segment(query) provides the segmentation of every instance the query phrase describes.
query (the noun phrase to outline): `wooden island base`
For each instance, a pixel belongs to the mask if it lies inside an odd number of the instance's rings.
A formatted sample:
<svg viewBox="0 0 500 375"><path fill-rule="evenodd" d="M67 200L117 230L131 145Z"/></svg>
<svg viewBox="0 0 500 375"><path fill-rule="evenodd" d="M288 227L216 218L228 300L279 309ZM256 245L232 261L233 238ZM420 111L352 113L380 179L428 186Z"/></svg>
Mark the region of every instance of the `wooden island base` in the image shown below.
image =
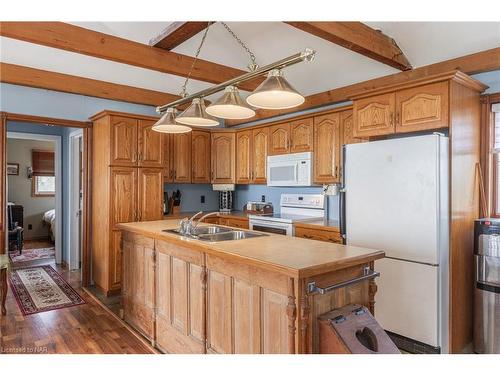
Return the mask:
<svg viewBox="0 0 500 375"><path fill-rule="evenodd" d="M380 251L275 235L223 243L205 243L162 232L161 229L174 228L178 222L171 220L157 222L120 224L122 234L124 319L151 341L152 345L167 353L319 353L317 317L325 312L353 303L365 305L374 313L375 281L365 276L373 271L373 261L385 255ZM312 281L318 288L342 283L348 284L325 294L307 290ZM347 283L358 278L366 278L358 283Z"/></svg>

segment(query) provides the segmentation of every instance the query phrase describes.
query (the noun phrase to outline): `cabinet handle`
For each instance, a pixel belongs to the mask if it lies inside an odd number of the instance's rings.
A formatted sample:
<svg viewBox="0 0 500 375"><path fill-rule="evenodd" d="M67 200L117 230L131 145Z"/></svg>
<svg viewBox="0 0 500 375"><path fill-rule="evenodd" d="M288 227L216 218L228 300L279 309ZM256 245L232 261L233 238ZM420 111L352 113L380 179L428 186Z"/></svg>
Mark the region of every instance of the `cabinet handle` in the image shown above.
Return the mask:
<svg viewBox="0 0 500 375"><path fill-rule="evenodd" d="M213 182L214 178L214 173L215 172L211 171L211 179Z"/></svg>
<svg viewBox="0 0 500 375"><path fill-rule="evenodd" d="M396 112L396 120L395 121L396 125L399 125L399 112Z"/></svg>
<svg viewBox="0 0 500 375"><path fill-rule="evenodd" d="M174 171L174 180L176 180L176 171Z"/></svg>
<svg viewBox="0 0 500 375"><path fill-rule="evenodd" d="M312 239L312 236L304 234L303 233L303 238L310 239Z"/></svg>
<svg viewBox="0 0 500 375"><path fill-rule="evenodd" d="M391 112L389 118L390 122L389 120L391 127L394 123L394 113Z"/></svg>

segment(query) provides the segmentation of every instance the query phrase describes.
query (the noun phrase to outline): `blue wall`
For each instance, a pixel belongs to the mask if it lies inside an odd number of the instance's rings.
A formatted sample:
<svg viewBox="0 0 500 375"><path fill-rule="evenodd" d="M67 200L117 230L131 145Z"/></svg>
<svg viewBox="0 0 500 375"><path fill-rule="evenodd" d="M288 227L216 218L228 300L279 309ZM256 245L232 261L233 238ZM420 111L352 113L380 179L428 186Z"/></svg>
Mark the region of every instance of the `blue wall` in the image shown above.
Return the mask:
<svg viewBox="0 0 500 375"><path fill-rule="evenodd" d="M164 184L164 191L168 192L169 198L174 190L181 190L181 212L196 212L201 210L208 211L218 210L218 192L213 190L211 184ZM200 201L203 194L205 197L205 202L203 205Z"/></svg>
<svg viewBox="0 0 500 375"><path fill-rule="evenodd" d="M0 83L0 110L8 112L67 119L82 121L88 121L89 117L105 109L147 115L157 115L154 107L150 106L134 104L73 94L65 93L42 89L33 88L3 83Z"/></svg>

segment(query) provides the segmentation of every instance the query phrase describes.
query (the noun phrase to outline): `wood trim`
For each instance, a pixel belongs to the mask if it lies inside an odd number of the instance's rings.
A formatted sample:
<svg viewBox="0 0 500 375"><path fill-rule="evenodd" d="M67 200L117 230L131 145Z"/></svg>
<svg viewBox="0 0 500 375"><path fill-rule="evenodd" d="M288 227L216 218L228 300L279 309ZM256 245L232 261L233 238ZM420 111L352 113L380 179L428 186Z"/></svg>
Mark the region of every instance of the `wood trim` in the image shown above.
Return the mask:
<svg viewBox="0 0 500 375"><path fill-rule="evenodd" d="M193 37L200 32L206 29L209 23L208 21L194 22L173 22L169 25L156 37L149 42L150 46L152 46L166 50L171 50L173 49L187 40Z"/></svg>
<svg viewBox="0 0 500 375"><path fill-rule="evenodd" d="M184 77L188 74L194 59L189 56L180 54L102 33L61 22L0 22L0 35L11 38L99 58ZM198 59L191 75L192 79L213 83L220 83L238 76L247 72L204 60ZM239 87L244 90L253 91L264 78L257 79L246 82Z"/></svg>
<svg viewBox="0 0 500 375"><path fill-rule="evenodd" d="M92 126L91 122L87 122L81 121L71 120L56 118L28 115L15 113L3 112L3 113L8 121L28 122L33 123L66 127L81 128L87 128Z"/></svg>
<svg viewBox="0 0 500 375"><path fill-rule="evenodd" d="M82 215L83 219L82 238L81 274L82 278L82 286L87 288L90 284L91 246L92 210L91 212L92 202L92 160L92 141L93 129L89 127L83 130L83 150L82 154L83 178L82 188L83 192L83 198Z"/></svg>
<svg viewBox="0 0 500 375"><path fill-rule="evenodd" d="M496 184L499 172L496 167L498 162L499 154L492 152L494 145L495 136L494 131L494 116L491 110L491 104L500 103L500 93L493 93L495 94L483 95L481 98L481 166L484 179L484 184L486 192L487 206L487 211L491 217L500 217L500 212L497 212L496 208L498 203L497 200L498 190L500 187ZM483 205L481 205L481 209L483 210Z"/></svg>
<svg viewBox="0 0 500 375"><path fill-rule="evenodd" d="M100 118L107 116L112 116L125 117L132 118L140 120L144 120L157 121L159 117L137 114L130 113L115 111L108 110L104 110L95 114L89 118L92 122L96 121Z"/></svg>
<svg viewBox="0 0 500 375"><path fill-rule="evenodd" d="M146 89L76 76L5 63L0 62L0 82L31 87L89 96L132 103L156 106L164 104L178 99L179 96L172 94Z"/></svg>
<svg viewBox="0 0 500 375"><path fill-rule="evenodd" d="M307 96L305 102L300 106L279 111L275 110L258 110L256 115L250 120L234 121L226 121L226 124L232 126L264 119L313 108L319 107L325 105L349 101L352 96L360 94L389 86L395 85L449 71L458 70L468 75L491 71L500 69L500 47L452 59L406 71L393 74L354 84Z"/></svg>
<svg viewBox="0 0 500 375"><path fill-rule="evenodd" d="M375 60L403 71L412 69L411 65L406 57L394 40L381 32L374 29L360 22L285 22L288 24L306 32L341 46Z"/></svg>

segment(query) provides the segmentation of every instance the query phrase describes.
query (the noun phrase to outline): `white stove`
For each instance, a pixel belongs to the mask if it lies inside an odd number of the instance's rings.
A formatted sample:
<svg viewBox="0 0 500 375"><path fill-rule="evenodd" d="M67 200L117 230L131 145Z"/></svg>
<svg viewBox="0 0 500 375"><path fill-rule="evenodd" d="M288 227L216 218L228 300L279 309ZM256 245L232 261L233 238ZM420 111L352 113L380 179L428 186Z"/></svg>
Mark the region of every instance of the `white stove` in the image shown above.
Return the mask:
<svg viewBox="0 0 500 375"><path fill-rule="evenodd" d="M320 194L282 194L280 200L280 213L271 216L249 215L249 225L251 230L256 230L266 232L293 236L294 232L294 228L293 223L298 222L312 221L325 217L325 204L324 195Z"/></svg>

